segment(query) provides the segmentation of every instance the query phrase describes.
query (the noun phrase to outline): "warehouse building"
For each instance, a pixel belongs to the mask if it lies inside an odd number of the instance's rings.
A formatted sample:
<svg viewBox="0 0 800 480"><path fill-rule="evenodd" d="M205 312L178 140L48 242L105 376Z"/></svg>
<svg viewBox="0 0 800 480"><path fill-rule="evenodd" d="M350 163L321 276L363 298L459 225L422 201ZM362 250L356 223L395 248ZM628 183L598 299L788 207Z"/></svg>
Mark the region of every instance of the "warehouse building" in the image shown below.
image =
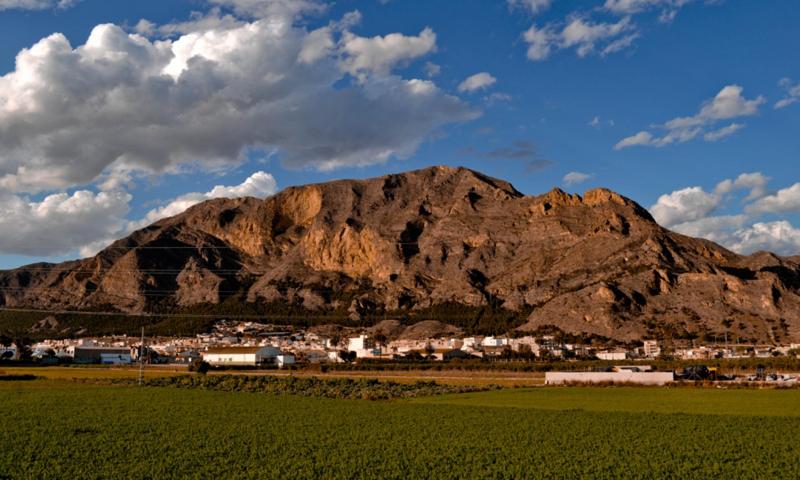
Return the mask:
<svg viewBox="0 0 800 480"><path fill-rule="evenodd" d="M278 357L282 355L280 350L276 347L266 346L244 347L233 346L231 347L209 348L207 351L202 353L203 360L213 366L255 366L275 364Z"/></svg>

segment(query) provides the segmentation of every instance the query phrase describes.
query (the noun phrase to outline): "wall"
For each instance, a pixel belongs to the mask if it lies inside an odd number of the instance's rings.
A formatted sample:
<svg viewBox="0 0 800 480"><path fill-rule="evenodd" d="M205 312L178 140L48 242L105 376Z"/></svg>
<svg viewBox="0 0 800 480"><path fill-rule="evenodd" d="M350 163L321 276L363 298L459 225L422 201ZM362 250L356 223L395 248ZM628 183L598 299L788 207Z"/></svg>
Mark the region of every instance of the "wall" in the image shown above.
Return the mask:
<svg viewBox="0 0 800 480"><path fill-rule="evenodd" d="M635 383L645 385L663 385L674 381L674 374L671 372L637 372L624 371L620 372L547 372L545 376L545 383L548 385L557 385L567 383Z"/></svg>

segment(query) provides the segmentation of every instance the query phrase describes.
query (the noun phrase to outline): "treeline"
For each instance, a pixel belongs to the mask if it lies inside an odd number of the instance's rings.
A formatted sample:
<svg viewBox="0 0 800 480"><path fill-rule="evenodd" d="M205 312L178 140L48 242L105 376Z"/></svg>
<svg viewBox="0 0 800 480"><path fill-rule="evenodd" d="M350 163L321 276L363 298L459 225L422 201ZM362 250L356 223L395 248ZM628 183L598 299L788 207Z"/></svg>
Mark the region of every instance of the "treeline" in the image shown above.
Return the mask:
<svg viewBox="0 0 800 480"><path fill-rule="evenodd" d="M780 357L694 360L664 360L656 359L615 361L593 360L558 361L493 361L477 359L473 360L453 360L448 362L434 361L379 361L361 360L353 363L331 364L323 364L319 368L328 371L437 371L445 370L476 371L542 372L555 371L589 371L600 370L619 365L648 365L659 371L670 371L679 370L694 365L703 365L717 368L722 371L734 374L754 371L761 366L768 371L789 372L800 372L800 358L793 356L782 356Z"/></svg>

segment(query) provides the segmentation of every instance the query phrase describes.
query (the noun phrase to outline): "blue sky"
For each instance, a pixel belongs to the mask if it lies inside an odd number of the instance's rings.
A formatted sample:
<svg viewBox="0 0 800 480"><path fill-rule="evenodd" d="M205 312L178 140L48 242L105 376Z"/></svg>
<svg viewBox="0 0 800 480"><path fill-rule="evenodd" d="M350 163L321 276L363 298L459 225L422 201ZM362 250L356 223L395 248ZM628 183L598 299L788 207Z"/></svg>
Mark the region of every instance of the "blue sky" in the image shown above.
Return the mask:
<svg viewBox="0 0 800 480"><path fill-rule="evenodd" d="M765 248L786 255L800 254L800 177L796 159L800 148L800 38L796 29L800 3L792 1L616 0L451 0L339 0L218 0L111 2L106 1L0 0L0 213L0 269L38 261L56 261L91 254L108 241L206 198L244 194L265 196L287 186L343 178L362 178L439 164L462 165L511 181L523 193L539 194L556 186L575 193L598 186L612 188L648 207L661 224L684 233L709 238L744 254Z"/></svg>

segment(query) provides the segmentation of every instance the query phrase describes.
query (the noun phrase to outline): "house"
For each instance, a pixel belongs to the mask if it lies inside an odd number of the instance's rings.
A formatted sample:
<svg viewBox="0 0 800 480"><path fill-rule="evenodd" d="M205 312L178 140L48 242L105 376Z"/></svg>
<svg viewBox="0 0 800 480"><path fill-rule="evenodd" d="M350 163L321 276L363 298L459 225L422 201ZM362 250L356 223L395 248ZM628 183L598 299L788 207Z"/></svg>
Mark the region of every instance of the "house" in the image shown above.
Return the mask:
<svg viewBox="0 0 800 480"><path fill-rule="evenodd" d="M282 354L275 357L275 363L279 368L283 368L287 366L295 365L295 359L294 355L288 354Z"/></svg>
<svg viewBox="0 0 800 480"><path fill-rule="evenodd" d="M348 351L355 352L358 358L372 357L381 356L381 349L377 347L373 339L366 335L362 334L357 337L348 338Z"/></svg>
<svg viewBox="0 0 800 480"><path fill-rule="evenodd" d="M502 347L508 344L508 338L500 338L489 336L484 338L482 342L482 346L487 347Z"/></svg>
<svg viewBox="0 0 800 480"><path fill-rule="evenodd" d="M246 347L233 346L229 347L222 347L210 348L206 351L202 353L203 360L213 366L257 366L267 364L274 364L281 352L277 347L263 346Z"/></svg>

